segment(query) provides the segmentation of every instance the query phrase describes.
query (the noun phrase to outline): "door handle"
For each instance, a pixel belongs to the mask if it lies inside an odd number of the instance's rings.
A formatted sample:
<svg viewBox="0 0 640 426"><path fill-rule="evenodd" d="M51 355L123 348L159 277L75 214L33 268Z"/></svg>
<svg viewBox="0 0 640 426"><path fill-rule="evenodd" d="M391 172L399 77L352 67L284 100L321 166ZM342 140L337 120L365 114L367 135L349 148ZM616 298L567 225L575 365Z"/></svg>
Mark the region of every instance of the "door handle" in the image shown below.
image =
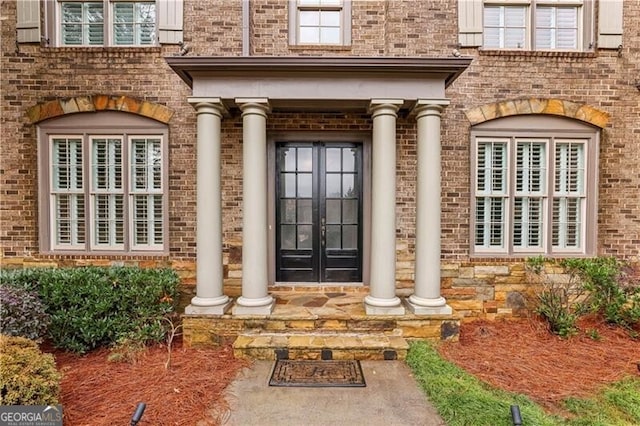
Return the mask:
<svg viewBox="0 0 640 426"><path fill-rule="evenodd" d="M324 244L326 231L326 226L325 224L326 222L324 217L322 218L321 219L321 237Z"/></svg>

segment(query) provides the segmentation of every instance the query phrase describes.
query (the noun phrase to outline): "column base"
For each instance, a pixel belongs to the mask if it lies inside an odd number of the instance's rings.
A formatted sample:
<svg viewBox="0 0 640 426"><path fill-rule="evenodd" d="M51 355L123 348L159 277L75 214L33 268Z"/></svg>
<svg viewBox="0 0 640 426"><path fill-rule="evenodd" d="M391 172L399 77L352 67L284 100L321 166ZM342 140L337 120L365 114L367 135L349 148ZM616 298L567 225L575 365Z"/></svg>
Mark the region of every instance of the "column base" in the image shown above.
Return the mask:
<svg viewBox="0 0 640 426"><path fill-rule="evenodd" d="M216 298L202 298L195 296L197 297L192 298L191 304L185 308L185 314L190 315L224 315L232 304L232 300L227 296Z"/></svg>
<svg viewBox="0 0 640 426"><path fill-rule="evenodd" d="M403 301L408 310L415 315L451 315L453 312L452 308L446 304L446 300L441 297L437 299L427 299L415 297L413 295Z"/></svg>
<svg viewBox="0 0 640 426"><path fill-rule="evenodd" d="M260 316L269 315L272 313L275 306L275 301L272 296L268 296L258 299L248 299L241 296L237 300L232 309L232 315L255 315Z"/></svg>
<svg viewBox="0 0 640 426"><path fill-rule="evenodd" d="M401 300L397 297L389 299L384 299L373 297L369 295L364 298L365 310L366 315L405 315L405 309L402 305Z"/></svg>

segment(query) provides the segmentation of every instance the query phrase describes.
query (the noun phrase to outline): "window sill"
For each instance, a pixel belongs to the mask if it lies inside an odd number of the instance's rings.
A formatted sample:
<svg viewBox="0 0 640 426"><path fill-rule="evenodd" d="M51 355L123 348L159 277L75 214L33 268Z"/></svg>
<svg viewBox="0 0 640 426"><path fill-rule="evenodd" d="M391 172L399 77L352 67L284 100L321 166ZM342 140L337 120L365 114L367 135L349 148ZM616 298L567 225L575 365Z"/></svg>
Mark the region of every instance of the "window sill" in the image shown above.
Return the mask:
<svg viewBox="0 0 640 426"><path fill-rule="evenodd" d="M78 251L50 251L46 250L41 252L39 257L49 259L64 259L71 258L75 259L79 258L86 259L99 259L120 260L133 259L140 260L140 258L151 259L166 259L170 256L168 251L158 251L122 252L94 251L96 252Z"/></svg>
<svg viewBox="0 0 640 426"><path fill-rule="evenodd" d="M154 45L152 46L57 46L53 47L45 46L41 48L41 52L51 52L56 54L61 53L84 53L82 52L93 53L142 53L147 54L151 52L158 53L162 52L162 47L158 45Z"/></svg>
<svg viewBox="0 0 640 426"><path fill-rule="evenodd" d="M480 56L489 56L512 57L542 57L565 58L594 58L598 56L595 51L568 51L528 50L518 50L496 49L487 49L479 48L478 51Z"/></svg>
<svg viewBox="0 0 640 426"><path fill-rule="evenodd" d="M289 45L289 50L300 51L310 50L315 51L352 51L352 45L340 45L318 44L298 44L296 45Z"/></svg>
<svg viewBox="0 0 640 426"><path fill-rule="evenodd" d="M527 260L528 258L535 257L556 258L560 259L565 258L584 258L593 257L593 255L582 253L556 253L552 254L538 253L514 253L510 254L502 253L471 253L469 256L470 261L479 262L498 262L505 261L518 262Z"/></svg>

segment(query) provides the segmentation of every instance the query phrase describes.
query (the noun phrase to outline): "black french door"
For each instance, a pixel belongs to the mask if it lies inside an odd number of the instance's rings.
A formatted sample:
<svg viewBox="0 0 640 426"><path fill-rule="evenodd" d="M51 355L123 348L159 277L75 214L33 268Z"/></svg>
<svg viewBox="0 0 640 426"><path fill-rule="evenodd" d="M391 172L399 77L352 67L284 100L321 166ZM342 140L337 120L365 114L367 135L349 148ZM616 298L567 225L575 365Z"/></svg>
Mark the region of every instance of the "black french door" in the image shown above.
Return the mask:
<svg viewBox="0 0 640 426"><path fill-rule="evenodd" d="M362 280L362 145L354 143L289 142L276 144L276 280L284 282L358 282Z"/></svg>

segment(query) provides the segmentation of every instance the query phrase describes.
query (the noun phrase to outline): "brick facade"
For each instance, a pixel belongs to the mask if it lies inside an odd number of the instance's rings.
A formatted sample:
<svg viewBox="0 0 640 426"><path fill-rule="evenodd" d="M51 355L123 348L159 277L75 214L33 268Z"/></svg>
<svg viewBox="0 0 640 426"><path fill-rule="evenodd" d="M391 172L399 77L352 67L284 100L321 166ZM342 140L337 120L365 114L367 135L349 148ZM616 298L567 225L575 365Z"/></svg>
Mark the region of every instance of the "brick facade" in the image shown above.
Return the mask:
<svg viewBox="0 0 640 426"><path fill-rule="evenodd" d="M75 266L87 264L132 264L175 267L187 285L194 285L196 233L195 176L196 114L186 100L191 91L167 65L163 57L176 54L180 46L170 45L148 48L51 48L32 43L16 43L16 2L1 2L2 17L2 141L0 145L0 192L1 200L0 237L2 266ZM608 123L601 133L599 163L598 224L597 254L615 256L640 263L640 93L638 89L640 62L640 2L624 1L625 30L621 49L583 53L499 52L457 47L457 9L455 0L401 1L352 1L352 45L347 47L313 48L288 45L287 0L254 0L250 2L250 54L273 56L451 56L454 49L475 58L469 68L446 90L452 104L444 110L442 128L442 293L455 310L471 317L519 313L521 301L515 294L527 286L521 261L470 258L470 125L488 119L486 111L514 108L524 99L556 100L575 117L597 124L605 123L598 115L578 116L580 106L609 114ZM147 106L159 105L169 126L169 256L46 256L39 253L38 230L38 167L36 121L74 111L69 102L84 99L96 99L97 94L109 99L126 98ZM229 295L235 293L241 273L242 195L242 119L236 113L222 121L222 146L224 262ZM397 276L399 293L410 294L414 271L416 130L415 118L400 116L397 125ZM193 56L238 56L242 54L242 9L240 1L225 0L221 7L212 7L207 2L184 0L184 41ZM268 117L267 131L371 131L372 121L367 114L274 113Z"/></svg>

